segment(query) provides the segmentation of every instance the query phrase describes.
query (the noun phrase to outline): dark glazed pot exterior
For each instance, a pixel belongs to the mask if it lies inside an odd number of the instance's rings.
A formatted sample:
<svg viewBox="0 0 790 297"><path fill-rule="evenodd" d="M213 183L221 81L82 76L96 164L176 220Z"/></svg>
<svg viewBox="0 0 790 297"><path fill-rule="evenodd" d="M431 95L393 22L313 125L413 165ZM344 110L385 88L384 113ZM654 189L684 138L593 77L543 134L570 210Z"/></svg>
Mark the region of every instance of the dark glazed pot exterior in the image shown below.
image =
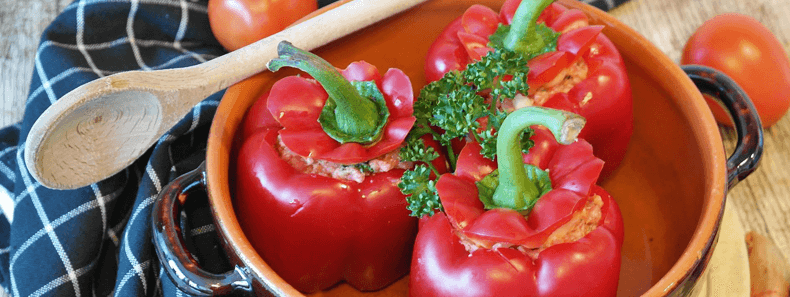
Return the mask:
<svg viewBox="0 0 790 297"><path fill-rule="evenodd" d="M756 170L763 152L763 128L755 108L745 92L730 78L723 73L710 67L695 65L680 66L702 93L709 95L724 106L734 122L734 127L738 135L736 147L733 153L727 160L727 191L731 189L739 182ZM688 296L695 288L696 282L703 273L709 262L715 248L724 211L723 206L718 217L714 234L709 239L703 254L692 270L688 271L682 282L673 289L668 296Z"/></svg>
<svg viewBox="0 0 790 297"><path fill-rule="evenodd" d="M233 293L251 293L252 291L249 273L245 267L237 264L233 270L222 274L216 274L201 269L198 263L186 248L179 222L180 206L184 204L193 191L205 191L205 167L202 163L200 167L177 178L161 191L153 207L152 219L153 239L158 258L169 275L180 289L189 294L209 296L210 295L223 295Z"/></svg>
<svg viewBox="0 0 790 297"><path fill-rule="evenodd" d="M753 104L744 91L730 78L725 74L715 69L699 65L687 65L681 67L695 84L701 93L710 95L724 105L734 121L734 127L738 135L736 149L727 161L727 186L728 190L752 173L757 167L763 151L763 128L759 117Z"/></svg>

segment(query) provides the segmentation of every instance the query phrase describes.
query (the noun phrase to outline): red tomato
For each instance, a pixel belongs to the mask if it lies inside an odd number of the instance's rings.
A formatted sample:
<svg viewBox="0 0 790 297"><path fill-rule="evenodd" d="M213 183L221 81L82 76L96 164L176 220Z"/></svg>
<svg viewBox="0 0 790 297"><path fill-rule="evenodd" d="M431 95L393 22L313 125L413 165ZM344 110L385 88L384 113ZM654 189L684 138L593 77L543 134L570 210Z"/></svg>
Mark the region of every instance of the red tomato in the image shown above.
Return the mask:
<svg viewBox="0 0 790 297"><path fill-rule="evenodd" d="M685 46L680 64L695 64L708 66L722 71L742 87L754 104L764 127L769 127L777 122L786 112L790 104L790 62L782 45L768 29L756 20L746 15L732 13L719 15L705 22L690 38ZM714 113L716 120L720 123L732 126L731 120L719 105L706 98Z"/></svg>
<svg viewBox="0 0 790 297"><path fill-rule="evenodd" d="M317 6L317 0L209 0L208 5L208 16L212 32L223 47L230 51L235 50L280 31L299 19L316 10Z"/></svg>

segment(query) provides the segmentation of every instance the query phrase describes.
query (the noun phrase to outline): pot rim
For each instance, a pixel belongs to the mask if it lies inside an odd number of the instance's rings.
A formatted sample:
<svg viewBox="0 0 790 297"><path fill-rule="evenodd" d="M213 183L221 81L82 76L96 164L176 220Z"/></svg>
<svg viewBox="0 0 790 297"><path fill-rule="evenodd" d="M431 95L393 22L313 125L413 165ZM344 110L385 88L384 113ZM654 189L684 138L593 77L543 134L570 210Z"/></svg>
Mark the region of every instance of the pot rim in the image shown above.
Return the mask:
<svg viewBox="0 0 790 297"><path fill-rule="evenodd" d="M304 296L299 292L289 285L275 272L271 268L255 250L243 232L233 207L229 182L230 157L232 144L239 126L243 117L228 117L232 112L243 107L235 98L257 94L256 88L247 88L243 86L250 83L257 85L259 81L268 80L266 76L258 74L228 88L218 108L211 126L206 158L206 185L210 204L216 227L227 252L232 253L231 259L237 259L264 288L277 296Z"/></svg>
<svg viewBox="0 0 790 297"><path fill-rule="evenodd" d="M689 121L691 125L703 128L695 131L701 150L710 153L701 155L709 159L702 162L704 169L712 178L707 180L702 212L693 235L681 256L670 269L653 285L641 296L665 296L675 291L685 283L699 278L710 259L715 245L726 199L727 171L724 147L719 129L706 102L693 82L680 67L641 34L618 20L614 16L586 4L572 0L556 0L570 8L582 9L593 22L606 25L603 32L616 44L621 35L628 36L628 42L645 52L652 59L635 59L633 62L643 69L654 69L661 73L653 73L658 77L674 77L671 90L693 99L677 106L680 111Z"/></svg>
<svg viewBox="0 0 790 297"><path fill-rule="evenodd" d="M707 180L702 212L694 233L683 253L667 272L641 296L665 296L676 291L685 283L698 279L710 259L716 241L724 207L726 191L726 162L723 144L717 125L707 105L698 89L681 68L642 35L605 12L586 4L572 0L556 0L561 4L584 11L593 23L606 24L604 31L615 44L627 37L627 41L649 55L653 59L637 59L633 62L646 69L656 69L654 76L673 77L674 81L665 83L673 86L670 90L692 100L678 106L679 111L694 125L701 127L694 132L702 151L709 152L703 155L703 170L713 178ZM258 74L228 88L219 105L210 128L206 159L206 175L209 200L218 230L227 251L233 254L267 290L281 296L303 296L274 272L254 249L243 233L232 204L229 182L230 155L236 132L242 117L231 117L231 113L247 106L237 101L240 96L256 94L257 89L244 87L251 83L257 85L260 81L268 79L265 75ZM335 6L331 5L318 10L314 14L321 13Z"/></svg>

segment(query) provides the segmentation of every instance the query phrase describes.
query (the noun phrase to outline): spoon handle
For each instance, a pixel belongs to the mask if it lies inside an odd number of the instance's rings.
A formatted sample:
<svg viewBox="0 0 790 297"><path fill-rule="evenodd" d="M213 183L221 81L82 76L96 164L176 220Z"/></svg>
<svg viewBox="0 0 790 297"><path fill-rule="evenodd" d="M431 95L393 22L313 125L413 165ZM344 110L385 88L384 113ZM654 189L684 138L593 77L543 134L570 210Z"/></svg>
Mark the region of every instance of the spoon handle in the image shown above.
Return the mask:
<svg viewBox="0 0 790 297"><path fill-rule="evenodd" d="M282 41L287 40L297 47L309 51L412 7L428 0L340 0L324 13L309 16L284 30L241 48L206 62L189 67L140 73L156 80L158 85L169 85L171 89L179 91L175 94L161 95L163 120L159 134L168 130L194 106L207 97L259 72L266 70L268 62L277 57L277 45ZM138 73L125 73L130 76ZM182 79L189 76L189 80Z"/></svg>
<svg viewBox="0 0 790 297"><path fill-rule="evenodd" d="M321 14L287 28L282 31L225 55L195 66L199 71L214 74L205 79L211 80L206 96L223 89L265 69L268 62L277 57L277 45L282 41L286 40L290 42L296 47L309 51L326 44L360 29L428 0L346 0L337 4L342 4Z"/></svg>

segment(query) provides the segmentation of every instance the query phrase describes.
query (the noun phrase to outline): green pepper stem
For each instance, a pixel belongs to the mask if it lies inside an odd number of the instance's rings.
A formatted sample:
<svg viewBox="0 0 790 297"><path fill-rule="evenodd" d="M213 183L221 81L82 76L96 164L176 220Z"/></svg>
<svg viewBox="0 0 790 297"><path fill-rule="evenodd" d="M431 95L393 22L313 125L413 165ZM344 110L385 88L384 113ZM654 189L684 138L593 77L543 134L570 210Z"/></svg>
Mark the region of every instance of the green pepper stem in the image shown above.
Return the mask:
<svg viewBox="0 0 790 297"><path fill-rule="evenodd" d="M457 155L452 147L452 145L448 145L446 149L446 158L450 167L450 171L452 172L456 169L455 168L457 161Z"/></svg>
<svg viewBox="0 0 790 297"><path fill-rule="evenodd" d="M545 8L549 6L555 0L536 0L538 1L523 0L518 7L512 20L511 27L504 39L504 47L512 51L523 53L529 51L529 48L543 48L546 42L540 35L536 33L537 20Z"/></svg>
<svg viewBox="0 0 790 297"><path fill-rule="evenodd" d="M526 107L515 111L508 115L500 128L497 138L497 162L499 173L499 184L494 193L493 200L497 206L520 210L532 204L539 198L539 191L536 185L529 180L523 161L520 138L522 131L534 125L540 125L548 128L553 134L558 142L562 144L569 144L575 141L586 121L583 117L569 112L539 107Z"/></svg>
<svg viewBox="0 0 790 297"><path fill-rule="evenodd" d="M266 66L272 71L277 71L282 67L293 67L306 72L319 82L338 107L334 110L338 128L343 132L350 135L369 135L382 132L377 130L377 125L381 120L381 115L375 103L359 94L358 90L331 64L314 54L295 47L287 41L282 41L278 46L278 53L279 57L270 61Z"/></svg>

